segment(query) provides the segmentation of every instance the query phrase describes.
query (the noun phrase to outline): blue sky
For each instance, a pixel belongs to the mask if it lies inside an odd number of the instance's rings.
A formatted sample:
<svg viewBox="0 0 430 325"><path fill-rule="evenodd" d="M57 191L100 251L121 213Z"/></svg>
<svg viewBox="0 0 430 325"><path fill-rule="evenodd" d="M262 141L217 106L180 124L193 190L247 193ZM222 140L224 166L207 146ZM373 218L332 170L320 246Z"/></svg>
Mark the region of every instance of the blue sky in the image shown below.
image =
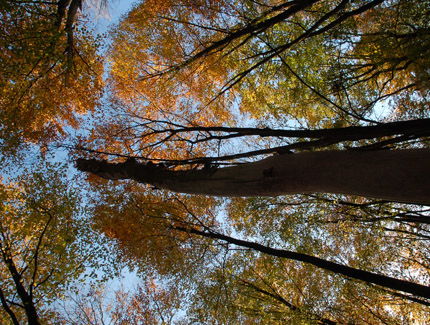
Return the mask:
<svg viewBox="0 0 430 325"><path fill-rule="evenodd" d="M89 12L95 16L94 23L97 32L102 33L107 31L110 25L117 23L122 15L126 14L131 8L133 3L139 2L135 0L107 0L107 8L106 12L101 12L92 5L92 3L101 1L99 0L87 0L86 3Z"/></svg>

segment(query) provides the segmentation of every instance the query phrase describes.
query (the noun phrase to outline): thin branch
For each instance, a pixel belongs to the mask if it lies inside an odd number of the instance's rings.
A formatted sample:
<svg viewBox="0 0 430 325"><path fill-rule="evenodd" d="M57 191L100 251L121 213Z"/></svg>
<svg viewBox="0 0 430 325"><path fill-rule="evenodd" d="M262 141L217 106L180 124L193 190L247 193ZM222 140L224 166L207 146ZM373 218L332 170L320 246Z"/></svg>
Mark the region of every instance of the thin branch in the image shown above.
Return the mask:
<svg viewBox="0 0 430 325"><path fill-rule="evenodd" d="M263 32L272 26L288 18L307 7L321 0L304 0L300 1L293 1L290 3L283 3L279 9L271 9L270 12L278 10L288 6L288 9L275 16L265 20L261 21L261 17L255 18L246 26L238 29L232 32L227 36L219 40L214 42L209 46L199 52L183 62L157 74L149 76L151 78L169 73L181 69L190 64L217 51L221 48L224 48L235 40L249 34L253 34L256 35ZM263 13L263 18L269 14L267 13ZM140 80L148 79L141 76Z"/></svg>
<svg viewBox="0 0 430 325"><path fill-rule="evenodd" d="M33 290L38 270L38 262L39 252L41 248L44 235L45 235L51 222L54 218L54 216L46 209L42 207L39 207L43 212L47 214L49 218L44 227L38 239L38 240L34 254L34 268L32 278L30 285L30 297L34 296L33 295Z"/></svg>

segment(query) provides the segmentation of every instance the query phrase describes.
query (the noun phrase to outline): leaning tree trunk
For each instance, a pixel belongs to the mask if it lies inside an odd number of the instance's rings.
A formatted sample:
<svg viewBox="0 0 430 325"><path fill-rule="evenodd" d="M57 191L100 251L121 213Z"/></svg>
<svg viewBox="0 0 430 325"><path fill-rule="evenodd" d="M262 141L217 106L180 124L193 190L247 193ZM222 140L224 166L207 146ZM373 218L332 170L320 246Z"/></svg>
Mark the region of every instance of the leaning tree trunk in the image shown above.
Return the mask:
<svg viewBox="0 0 430 325"><path fill-rule="evenodd" d="M157 187L183 193L212 195L217 196L274 196L286 194L313 193L317 192L364 196L407 203L430 204L430 149L410 149L406 150L344 151L324 151L277 155L259 161L226 168L206 168L200 170L174 171L151 164L140 164L133 161L122 163L108 163L104 161L78 159L77 168L82 171L87 171L107 179L131 179Z"/></svg>
<svg viewBox="0 0 430 325"><path fill-rule="evenodd" d="M235 238L211 231L203 231L193 228L187 228L173 225L173 229L194 234L205 237L217 239L242 247L249 248L253 250L261 252L268 255L307 263L315 266L353 279L360 280L370 283L376 284L384 288L392 289L409 293L424 298L430 299L430 287L423 285L370 272L354 268L322 259L317 257L301 253L280 249L273 248L256 243ZM421 302L426 304L428 302Z"/></svg>

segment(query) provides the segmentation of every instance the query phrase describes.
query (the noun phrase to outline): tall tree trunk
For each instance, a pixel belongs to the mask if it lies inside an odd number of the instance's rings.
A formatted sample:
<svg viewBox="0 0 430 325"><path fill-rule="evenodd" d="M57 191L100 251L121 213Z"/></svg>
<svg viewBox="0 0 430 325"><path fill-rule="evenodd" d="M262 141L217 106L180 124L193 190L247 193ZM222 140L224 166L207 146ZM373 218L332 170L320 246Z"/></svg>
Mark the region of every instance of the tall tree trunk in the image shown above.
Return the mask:
<svg viewBox="0 0 430 325"><path fill-rule="evenodd" d="M142 164L132 161L121 163L108 163L104 161L77 159L77 169L90 172L104 178L113 180L124 179L131 179L165 189L183 193L219 196L274 196L286 194L313 193L317 192L364 196L407 203L430 204L430 149L410 149L406 150L344 151L325 151L277 155L255 162L224 168L206 168L200 170L174 171L152 164Z"/></svg>

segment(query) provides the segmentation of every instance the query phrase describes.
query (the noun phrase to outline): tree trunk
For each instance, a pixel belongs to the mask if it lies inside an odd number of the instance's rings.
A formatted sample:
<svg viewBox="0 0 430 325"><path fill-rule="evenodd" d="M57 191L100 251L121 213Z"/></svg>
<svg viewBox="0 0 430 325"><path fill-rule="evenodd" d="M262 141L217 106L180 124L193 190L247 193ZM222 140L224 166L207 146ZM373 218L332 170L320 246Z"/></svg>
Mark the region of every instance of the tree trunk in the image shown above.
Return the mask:
<svg viewBox="0 0 430 325"><path fill-rule="evenodd" d="M319 192L362 196L407 203L430 204L430 149L407 149L409 150L339 151L324 151L277 155L255 162L224 168L205 168L200 170L174 171L152 164L142 164L132 161L121 163L108 163L104 161L77 159L77 169L90 172L104 178L113 180L124 179L132 179L142 183L150 184L158 188L183 193L219 196L274 196L288 194L313 193Z"/></svg>
<svg viewBox="0 0 430 325"><path fill-rule="evenodd" d="M35 305L31 295L29 295L24 286L23 281L22 275L19 273L13 260L10 251L10 247L7 243L5 248L0 245L0 249L2 253L4 262L9 270L15 285L16 292L20 298L26 314L29 325L40 325L39 319Z"/></svg>

